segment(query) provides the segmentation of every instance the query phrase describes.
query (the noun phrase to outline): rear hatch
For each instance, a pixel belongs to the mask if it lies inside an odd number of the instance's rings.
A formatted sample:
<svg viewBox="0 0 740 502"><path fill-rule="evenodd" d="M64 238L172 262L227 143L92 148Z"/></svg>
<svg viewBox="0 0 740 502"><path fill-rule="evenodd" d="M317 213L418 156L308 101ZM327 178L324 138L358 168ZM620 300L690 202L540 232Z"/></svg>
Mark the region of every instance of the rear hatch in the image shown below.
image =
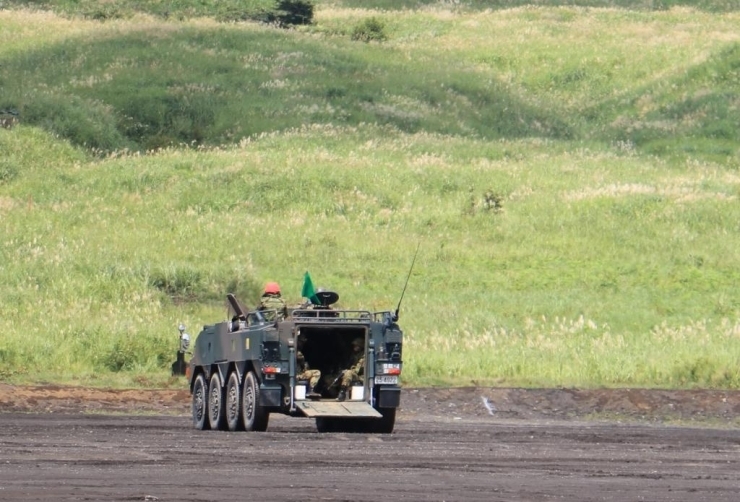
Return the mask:
<svg viewBox="0 0 740 502"><path fill-rule="evenodd" d="M318 417L345 417L349 418L354 417L371 417L378 418L382 416L380 413L366 402L358 402L346 401L342 402L330 401L301 401L296 403L296 408L302 412L305 416L313 418Z"/></svg>

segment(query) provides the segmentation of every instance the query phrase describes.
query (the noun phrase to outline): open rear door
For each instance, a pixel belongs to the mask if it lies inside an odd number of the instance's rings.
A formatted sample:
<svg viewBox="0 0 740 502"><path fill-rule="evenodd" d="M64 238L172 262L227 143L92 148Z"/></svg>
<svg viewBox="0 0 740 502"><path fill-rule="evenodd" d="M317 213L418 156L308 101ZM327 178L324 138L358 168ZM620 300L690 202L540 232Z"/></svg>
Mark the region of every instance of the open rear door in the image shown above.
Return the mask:
<svg viewBox="0 0 740 502"><path fill-rule="evenodd" d="M332 401L303 401L296 403L296 408L302 412L305 416L313 418L318 417L339 417L352 418L369 417L380 418L382 415L375 409L366 402L356 401L355 402L349 401L340 402Z"/></svg>

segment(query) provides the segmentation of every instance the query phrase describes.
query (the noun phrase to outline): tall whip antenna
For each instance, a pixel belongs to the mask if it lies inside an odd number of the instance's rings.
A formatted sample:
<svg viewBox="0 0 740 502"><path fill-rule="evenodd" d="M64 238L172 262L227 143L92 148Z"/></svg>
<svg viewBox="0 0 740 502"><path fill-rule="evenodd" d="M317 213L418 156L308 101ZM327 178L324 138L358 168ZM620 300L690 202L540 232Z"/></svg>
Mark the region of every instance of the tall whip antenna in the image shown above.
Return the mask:
<svg viewBox="0 0 740 502"><path fill-rule="evenodd" d="M401 304L412 272L415 262L420 246L420 241L417 245L417 248L413 258L409 272L407 276L403 290L393 317L394 322L399 319L399 313Z"/></svg>

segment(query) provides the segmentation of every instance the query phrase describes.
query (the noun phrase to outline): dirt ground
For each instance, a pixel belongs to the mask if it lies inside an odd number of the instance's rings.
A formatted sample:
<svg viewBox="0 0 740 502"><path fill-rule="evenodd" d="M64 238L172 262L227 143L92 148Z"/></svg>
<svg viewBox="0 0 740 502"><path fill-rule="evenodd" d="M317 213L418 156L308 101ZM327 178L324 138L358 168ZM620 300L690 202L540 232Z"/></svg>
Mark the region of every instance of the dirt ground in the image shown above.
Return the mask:
<svg viewBox="0 0 740 502"><path fill-rule="evenodd" d="M463 388L406 388L402 392L401 416L434 416L456 418L494 417L498 418L571 420L576 419L603 419L629 422L686 423L740 426L740 391L695 390L599 389L536 389L467 387ZM137 413L175 414L188 415L190 408L190 396L187 390L124 390L55 386L16 386L0 383L0 412Z"/></svg>
<svg viewBox="0 0 740 502"><path fill-rule="evenodd" d="M461 389L405 389L394 434L319 434L312 420L271 415L267 433L195 431L189 416L189 394L184 390L103 390L53 386L23 387L0 384L0 501L208 501L237 500L312 501L589 501L740 501L740 391L683 391L465 388Z"/></svg>

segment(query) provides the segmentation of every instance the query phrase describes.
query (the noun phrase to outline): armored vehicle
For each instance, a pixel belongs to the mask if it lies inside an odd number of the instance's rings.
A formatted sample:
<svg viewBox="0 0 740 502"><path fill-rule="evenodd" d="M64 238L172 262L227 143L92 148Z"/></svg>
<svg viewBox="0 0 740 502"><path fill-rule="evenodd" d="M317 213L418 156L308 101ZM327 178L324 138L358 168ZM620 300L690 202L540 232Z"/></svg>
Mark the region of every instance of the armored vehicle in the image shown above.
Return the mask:
<svg viewBox="0 0 740 502"><path fill-rule="evenodd" d="M195 429L266 431L271 413L293 416L314 418L319 432L338 431L392 433L397 410L400 403L403 334L397 323L397 312L373 312L361 310L335 310L330 306L339 299L336 293L325 290L321 295L321 304L289 310L287 317L282 318L274 311L246 310L233 295L226 295L233 315L231 320L205 326L195 340L191 359L186 369L192 396L192 416ZM308 381L299 379L305 364L321 373L312 389ZM364 356L349 382L345 372L361 347ZM343 385L348 388L346 394L339 389Z"/></svg>

